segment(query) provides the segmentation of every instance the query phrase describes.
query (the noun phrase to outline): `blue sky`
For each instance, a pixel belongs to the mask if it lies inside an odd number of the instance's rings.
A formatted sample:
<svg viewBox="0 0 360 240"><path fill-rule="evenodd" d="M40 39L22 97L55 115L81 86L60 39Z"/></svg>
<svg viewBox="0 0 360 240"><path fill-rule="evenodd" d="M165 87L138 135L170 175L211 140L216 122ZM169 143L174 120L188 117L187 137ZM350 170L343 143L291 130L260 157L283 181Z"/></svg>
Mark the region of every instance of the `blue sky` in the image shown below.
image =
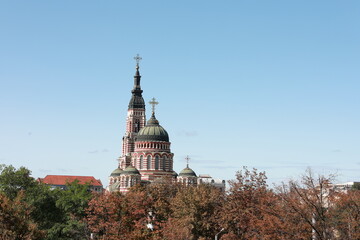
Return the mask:
<svg viewBox="0 0 360 240"><path fill-rule="evenodd" d="M35 178L50 174L93 175L107 185L107 176L117 165L116 159L121 153L121 139L125 131L125 118L135 71L134 57L138 52L143 58L141 68L143 95L147 102L154 96L160 103L157 108L157 118L170 135L174 156L174 169L179 172L185 165L185 155L191 156L190 166L199 174L208 173L217 178L232 179L236 171L245 165L267 172L270 184L297 178L309 167L319 174L338 173L338 181L359 181L360 159L360 80L360 1L45 1L0 1L0 163L29 167ZM150 106L146 115L150 116Z"/></svg>

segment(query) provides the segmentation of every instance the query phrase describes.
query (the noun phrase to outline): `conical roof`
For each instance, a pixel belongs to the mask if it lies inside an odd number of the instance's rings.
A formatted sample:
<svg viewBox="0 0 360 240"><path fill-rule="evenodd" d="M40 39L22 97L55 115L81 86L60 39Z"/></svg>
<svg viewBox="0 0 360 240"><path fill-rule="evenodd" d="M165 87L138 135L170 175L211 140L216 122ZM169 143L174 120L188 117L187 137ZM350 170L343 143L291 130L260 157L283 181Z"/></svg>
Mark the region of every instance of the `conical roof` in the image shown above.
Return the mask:
<svg viewBox="0 0 360 240"><path fill-rule="evenodd" d="M131 109L137 109L141 108L145 109L145 103L143 98L142 95L143 90L141 90L140 82L141 78L139 71L139 66L137 63L136 68L136 72L134 78L134 87L132 91L132 96L129 103L128 108Z"/></svg>

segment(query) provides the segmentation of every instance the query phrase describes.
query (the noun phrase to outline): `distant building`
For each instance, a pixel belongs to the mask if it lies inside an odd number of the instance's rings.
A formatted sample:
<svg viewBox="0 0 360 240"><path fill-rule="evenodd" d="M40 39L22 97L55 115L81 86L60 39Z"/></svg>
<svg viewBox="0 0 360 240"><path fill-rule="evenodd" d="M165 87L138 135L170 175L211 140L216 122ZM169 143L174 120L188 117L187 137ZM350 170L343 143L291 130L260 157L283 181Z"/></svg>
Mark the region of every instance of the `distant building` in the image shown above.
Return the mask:
<svg viewBox="0 0 360 240"><path fill-rule="evenodd" d="M334 184L330 185L334 188L333 189L339 192L345 192L345 193L349 190L355 189L359 189L360 191L360 182L345 182L347 183L342 183Z"/></svg>
<svg viewBox="0 0 360 240"><path fill-rule="evenodd" d="M140 57L136 55L135 60L137 61L134 79L134 85L131 98L128 107L126 123L126 131L122 141L122 154L118 159L118 167L109 175L109 185L107 189L109 192L118 191L126 193L131 187L137 184L147 184L158 180L162 178L171 178L175 181L188 185L195 185L205 183L221 188L221 190L225 190L225 181L217 179L213 179L209 176L198 178L195 172L189 167L189 163L178 175L173 169L173 154L170 148L171 144L168 133L159 123L155 116L155 107L158 103L154 98L149 102L152 106L152 114L150 119L146 123L145 108L145 102L142 96L142 90L140 84L141 76L139 70L139 65Z"/></svg>
<svg viewBox="0 0 360 240"><path fill-rule="evenodd" d="M62 189L66 189L66 185L75 181L78 181L79 184L89 184L89 190L97 192L102 192L103 190L103 186L100 179L96 179L92 176L79 176L59 175L48 175L44 178L38 178L38 181L45 184L50 186L53 189L58 188Z"/></svg>
<svg viewBox="0 0 360 240"><path fill-rule="evenodd" d="M190 185L197 185L197 178L198 178L195 172L190 168L189 167L188 163L186 167L181 171L177 177L177 182L179 182L187 186ZM189 159L187 156L187 160Z"/></svg>
<svg viewBox="0 0 360 240"><path fill-rule="evenodd" d="M197 180L198 184L208 184L220 189L221 191L225 191L225 188L226 184L225 180L217 179L212 178L210 175L206 174L200 174Z"/></svg>

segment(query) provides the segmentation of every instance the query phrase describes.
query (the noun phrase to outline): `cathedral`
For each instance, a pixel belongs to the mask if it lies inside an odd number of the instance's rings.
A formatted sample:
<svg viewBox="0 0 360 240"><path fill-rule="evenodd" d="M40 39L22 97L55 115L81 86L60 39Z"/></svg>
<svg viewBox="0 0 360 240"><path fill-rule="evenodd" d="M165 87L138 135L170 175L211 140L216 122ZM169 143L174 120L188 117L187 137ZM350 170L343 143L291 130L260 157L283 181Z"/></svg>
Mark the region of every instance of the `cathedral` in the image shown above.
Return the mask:
<svg viewBox="0 0 360 240"><path fill-rule="evenodd" d="M134 58L136 61L136 70L134 78L134 86L131 92L132 93L128 108L126 122L126 132L122 139L122 154L118 160L118 167L110 174L109 181L108 192L119 191L125 193L133 186L137 184L147 184L164 177L169 178L187 185L194 185L204 183L208 183L221 188L225 189L225 180L212 179L209 175L202 175L198 176L188 165L178 174L173 170L173 158L174 154L171 151L171 144L168 133L160 124L155 115L155 107L158 103L154 97L149 103L152 105L152 113L150 119L146 122L145 102L142 96L143 91L140 84L141 76L139 70L139 62L142 58L138 55ZM190 160L187 156L186 161Z"/></svg>

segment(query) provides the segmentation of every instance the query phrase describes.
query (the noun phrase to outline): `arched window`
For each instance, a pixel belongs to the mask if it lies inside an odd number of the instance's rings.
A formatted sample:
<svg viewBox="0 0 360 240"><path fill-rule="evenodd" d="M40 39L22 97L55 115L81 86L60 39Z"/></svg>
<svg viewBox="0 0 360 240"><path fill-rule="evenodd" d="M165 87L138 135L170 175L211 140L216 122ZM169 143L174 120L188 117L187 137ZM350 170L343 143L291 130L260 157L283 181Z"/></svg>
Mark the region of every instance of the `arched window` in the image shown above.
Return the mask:
<svg viewBox="0 0 360 240"><path fill-rule="evenodd" d="M160 160L158 154L155 158L155 169L158 170L159 170L159 168Z"/></svg>
<svg viewBox="0 0 360 240"><path fill-rule="evenodd" d="M149 154L147 157L147 169L150 169L151 167L151 157Z"/></svg>
<svg viewBox="0 0 360 240"><path fill-rule="evenodd" d="M163 156L162 161L162 169L165 170L166 170L166 164L167 160L166 156Z"/></svg>
<svg viewBox="0 0 360 240"><path fill-rule="evenodd" d="M141 155L140 158L140 162L139 169L143 169L143 155Z"/></svg>
<svg viewBox="0 0 360 240"><path fill-rule="evenodd" d="M140 129L140 122L137 120L135 123L135 132L138 132Z"/></svg>

